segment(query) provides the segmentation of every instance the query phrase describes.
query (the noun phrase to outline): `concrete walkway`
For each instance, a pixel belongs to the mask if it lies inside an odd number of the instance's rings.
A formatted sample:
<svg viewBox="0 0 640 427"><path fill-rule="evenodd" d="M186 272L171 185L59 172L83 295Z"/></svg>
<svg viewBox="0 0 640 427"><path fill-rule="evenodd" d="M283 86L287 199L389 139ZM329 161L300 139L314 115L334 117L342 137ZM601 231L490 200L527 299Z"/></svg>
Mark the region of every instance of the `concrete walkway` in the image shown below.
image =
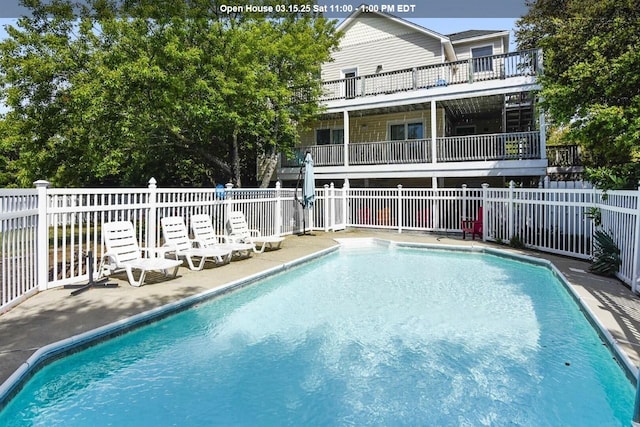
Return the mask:
<svg viewBox="0 0 640 427"><path fill-rule="evenodd" d="M442 236L430 234L404 234L355 230L335 233L315 232L311 235L299 236L288 236L281 249L253 255L250 259L236 260L226 266L206 268L198 273L181 266L178 278L166 281L161 275L149 274L146 285L139 288L131 287L123 275L117 275L115 282L120 284L118 288L92 289L75 296L70 296L70 290L59 288L39 293L0 316L0 384L4 381L38 349L46 345L202 292L281 265L302 257L336 245L334 238L369 237L399 241L455 245L483 245L506 249L507 247L486 244L468 239L464 241L458 236ZM565 276L636 367L640 364L640 299L619 281L588 274L588 262L528 251L517 252L551 260Z"/></svg>

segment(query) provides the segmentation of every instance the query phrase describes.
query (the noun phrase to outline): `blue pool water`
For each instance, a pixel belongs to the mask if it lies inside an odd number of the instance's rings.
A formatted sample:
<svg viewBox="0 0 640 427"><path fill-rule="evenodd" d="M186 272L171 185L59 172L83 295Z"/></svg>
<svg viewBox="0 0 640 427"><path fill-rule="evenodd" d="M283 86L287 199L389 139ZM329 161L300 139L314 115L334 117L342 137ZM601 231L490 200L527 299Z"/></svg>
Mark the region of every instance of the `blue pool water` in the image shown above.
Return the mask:
<svg viewBox="0 0 640 427"><path fill-rule="evenodd" d="M397 248L343 250L54 362L37 373L0 414L0 426L210 425L453 425L595 426L630 425L635 389L568 294L548 269L490 255Z"/></svg>

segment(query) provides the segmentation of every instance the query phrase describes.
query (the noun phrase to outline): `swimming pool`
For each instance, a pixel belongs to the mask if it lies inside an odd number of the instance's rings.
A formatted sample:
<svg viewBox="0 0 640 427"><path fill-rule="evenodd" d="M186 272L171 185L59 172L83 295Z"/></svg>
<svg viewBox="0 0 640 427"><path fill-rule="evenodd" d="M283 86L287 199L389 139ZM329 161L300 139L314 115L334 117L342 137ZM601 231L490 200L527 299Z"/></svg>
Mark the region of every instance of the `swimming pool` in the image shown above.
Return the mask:
<svg viewBox="0 0 640 427"><path fill-rule="evenodd" d="M0 425L346 425L629 425L634 401L634 387L567 292L549 269L493 255L396 247L344 249L180 313L51 363L36 374L0 414Z"/></svg>

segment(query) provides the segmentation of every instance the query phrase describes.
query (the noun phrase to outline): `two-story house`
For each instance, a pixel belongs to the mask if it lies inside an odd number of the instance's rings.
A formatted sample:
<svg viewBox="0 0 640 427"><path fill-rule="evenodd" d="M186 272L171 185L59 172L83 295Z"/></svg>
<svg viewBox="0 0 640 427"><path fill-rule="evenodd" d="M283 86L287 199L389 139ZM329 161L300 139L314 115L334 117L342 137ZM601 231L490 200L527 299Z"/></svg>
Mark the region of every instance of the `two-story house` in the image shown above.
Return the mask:
<svg viewBox="0 0 640 427"><path fill-rule="evenodd" d="M411 187L457 187L464 183L475 187L486 181L493 186L500 186L512 179L527 186L536 182L546 174L544 119L536 104L537 75L541 72L541 50L531 50L509 53L509 31L472 31L443 35L389 14L364 12L359 9L339 24L339 29L344 35L332 61L322 65L323 102L326 108L321 118L303 131L296 159L282 159L276 177L286 185L296 180L304 151L311 151L315 164L316 181L321 184L331 182L340 185L348 178L351 187L393 186L400 184Z"/></svg>

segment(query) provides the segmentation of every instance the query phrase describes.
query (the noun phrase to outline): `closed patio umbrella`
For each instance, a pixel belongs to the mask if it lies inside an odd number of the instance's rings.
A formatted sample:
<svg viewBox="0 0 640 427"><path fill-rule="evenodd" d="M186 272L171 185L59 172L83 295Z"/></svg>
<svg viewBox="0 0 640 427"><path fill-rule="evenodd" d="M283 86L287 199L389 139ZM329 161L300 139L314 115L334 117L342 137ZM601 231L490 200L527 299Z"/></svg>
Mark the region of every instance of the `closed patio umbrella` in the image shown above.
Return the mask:
<svg viewBox="0 0 640 427"><path fill-rule="evenodd" d="M305 156L304 163L304 173L303 196L303 207L309 208L313 207L315 200L315 189L314 168L314 164L312 156L310 152L307 152Z"/></svg>
<svg viewBox="0 0 640 427"><path fill-rule="evenodd" d="M304 208L309 209L313 207L315 200L315 185L314 172L313 168L314 164L311 153L307 151L301 165L297 183L296 184L296 191L294 195L295 200L299 203L302 208L302 235L306 233L306 224ZM298 199L297 192L301 178L303 178L302 195L302 199Z"/></svg>

